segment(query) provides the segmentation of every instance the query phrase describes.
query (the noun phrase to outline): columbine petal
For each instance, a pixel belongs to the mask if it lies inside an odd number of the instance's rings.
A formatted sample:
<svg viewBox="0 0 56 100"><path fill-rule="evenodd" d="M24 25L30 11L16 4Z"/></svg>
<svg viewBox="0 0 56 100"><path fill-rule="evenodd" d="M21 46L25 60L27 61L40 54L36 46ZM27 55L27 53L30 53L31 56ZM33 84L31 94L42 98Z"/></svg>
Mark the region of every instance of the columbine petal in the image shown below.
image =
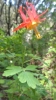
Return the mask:
<svg viewBox="0 0 56 100"><path fill-rule="evenodd" d="M47 8L45 11L40 14L39 13L39 17L43 16L45 14L47 14L45 13L49 10Z"/></svg>
<svg viewBox="0 0 56 100"><path fill-rule="evenodd" d="M46 20L46 18L42 18L41 20L41 16L43 16L48 10L48 9L43 12L44 13L38 14L37 14L33 4L28 2L26 2L26 7L24 7L20 6L19 10L18 10L20 14L23 21L23 23L21 23L18 27L13 30L16 31L21 28L25 27L30 30L33 29L34 29L35 33L37 38L40 39L41 38L40 34L37 30L36 26L38 26L41 22ZM23 8L25 10L26 14L23 12Z"/></svg>
<svg viewBox="0 0 56 100"><path fill-rule="evenodd" d="M21 24L16 28L14 28L13 32L14 30L14 32L22 28L27 26L29 24L27 23L23 23Z"/></svg>
<svg viewBox="0 0 56 100"><path fill-rule="evenodd" d="M38 16L37 15L34 5L32 3L26 2L26 5L30 5L32 13L34 17L34 18Z"/></svg>
<svg viewBox="0 0 56 100"><path fill-rule="evenodd" d="M23 20L24 21L26 21L27 17L26 16L22 10L22 6L19 7L21 8L17 11L20 13L21 17Z"/></svg>
<svg viewBox="0 0 56 100"><path fill-rule="evenodd" d="M46 20L46 18L44 18L39 20L41 20L41 22Z"/></svg>

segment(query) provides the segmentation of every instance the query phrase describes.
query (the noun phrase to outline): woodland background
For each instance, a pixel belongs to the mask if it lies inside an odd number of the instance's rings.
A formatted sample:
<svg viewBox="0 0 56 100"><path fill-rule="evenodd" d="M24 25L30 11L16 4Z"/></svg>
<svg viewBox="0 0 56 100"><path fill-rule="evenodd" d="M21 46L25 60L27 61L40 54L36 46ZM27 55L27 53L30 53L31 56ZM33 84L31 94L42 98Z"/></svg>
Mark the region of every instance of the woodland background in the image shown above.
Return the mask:
<svg viewBox="0 0 56 100"><path fill-rule="evenodd" d="M12 0L9 0L7 4L7 0L0 0L0 100L56 100L56 0L13 0L14 2L13 4ZM21 4L22 5L27 1L32 2L35 6L36 11L39 13L40 13L47 9L48 7L48 11L45 16L46 17L46 21L42 23L37 27L38 29L38 30L42 36L42 38L38 40L34 34L34 31L29 31L24 28L21 29L14 33L13 34L13 29L17 26L22 22L22 19L20 17L20 13L19 15L18 10ZM38 81L38 83L35 82L35 79L39 80ZM24 79L22 73L25 74ZM35 77L32 76L34 75ZM19 73L18 71L19 69ZM20 74L21 72L21 76ZM31 81L32 79L32 83ZM37 83L37 87L36 85Z"/></svg>

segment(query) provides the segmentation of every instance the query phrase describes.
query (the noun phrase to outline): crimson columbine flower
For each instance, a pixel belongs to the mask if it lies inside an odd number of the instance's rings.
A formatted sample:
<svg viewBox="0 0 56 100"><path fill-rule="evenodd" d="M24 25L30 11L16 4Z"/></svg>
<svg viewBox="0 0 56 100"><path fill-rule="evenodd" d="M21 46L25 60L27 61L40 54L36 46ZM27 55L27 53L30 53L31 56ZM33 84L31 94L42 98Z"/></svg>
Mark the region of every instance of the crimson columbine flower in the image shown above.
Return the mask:
<svg viewBox="0 0 56 100"><path fill-rule="evenodd" d="M42 19L41 16L43 16L48 10L45 10L43 13L40 14L37 14L33 4L32 3L26 2L26 7L20 6L19 10L18 10L20 14L23 21L18 27L13 30L13 31L17 31L19 29L23 28L23 27L25 27L30 30L33 29L35 31L36 37L39 39L41 38L40 33L37 31L37 27L42 21L44 21L46 18L44 18ZM23 12L23 10L26 12L26 14ZM26 8L26 7L28 7Z"/></svg>

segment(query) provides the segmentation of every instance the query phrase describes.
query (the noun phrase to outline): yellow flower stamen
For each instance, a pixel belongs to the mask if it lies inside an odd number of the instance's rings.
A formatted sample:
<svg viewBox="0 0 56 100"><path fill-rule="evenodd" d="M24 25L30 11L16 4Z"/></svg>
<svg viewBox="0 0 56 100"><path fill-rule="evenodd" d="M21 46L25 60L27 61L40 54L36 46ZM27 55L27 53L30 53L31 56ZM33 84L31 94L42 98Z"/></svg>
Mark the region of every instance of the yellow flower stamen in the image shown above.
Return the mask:
<svg viewBox="0 0 56 100"><path fill-rule="evenodd" d="M32 25L36 25L36 22L34 21L33 20Z"/></svg>
<svg viewBox="0 0 56 100"><path fill-rule="evenodd" d="M38 32L36 27L34 27L35 34L37 38L37 39L41 39L42 37L39 32Z"/></svg>

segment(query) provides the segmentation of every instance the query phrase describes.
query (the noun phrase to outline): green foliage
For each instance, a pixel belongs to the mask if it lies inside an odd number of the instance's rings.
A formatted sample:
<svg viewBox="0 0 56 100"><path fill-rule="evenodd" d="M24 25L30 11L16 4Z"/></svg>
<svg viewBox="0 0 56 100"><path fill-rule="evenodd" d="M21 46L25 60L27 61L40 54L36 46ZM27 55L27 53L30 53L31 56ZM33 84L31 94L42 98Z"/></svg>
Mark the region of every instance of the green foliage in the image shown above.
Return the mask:
<svg viewBox="0 0 56 100"><path fill-rule="evenodd" d="M41 100L41 98L46 98L46 97L48 94L46 90L50 89L50 87L51 89L53 85L52 83L48 81L48 77L49 77L48 71L45 70L43 73L42 69L47 68L49 68L50 65L53 60L53 59L54 58L50 59L43 60L43 56L48 52L49 53L54 52L55 54L55 50L53 47L52 49L48 46L52 44L48 44L45 49L44 45L42 49L42 47L41 46L45 44L44 43L45 39L43 37L43 40L35 40L35 37L33 40L35 41L31 41L33 46L33 48L30 46L32 45L26 45L23 38L23 34L22 33L19 37L19 34L17 34L12 36L8 37L10 36L4 37L6 36L0 36L0 48L1 46L0 50L1 54L0 52L0 67L1 75L0 82L1 86L0 87L6 88L7 89L3 91L6 93L9 100L15 100L13 99L19 100L17 99L22 100ZM53 98L55 98L55 92L53 89L53 92L51 91ZM46 53L41 56L42 52L41 49L45 50L43 51ZM31 64L33 60L34 63L37 62L36 66L35 64ZM45 51L46 49L47 48L48 48L47 51ZM35 42L38 41L37 43ZM3 77L2 75L3 72ZM21 36L22 34L22 38ZM29 46L29 48L27 47ZM37 54L36 52L37 50ZM41 54L40 52L41 50ZM54 95L53 93L54 91ZM38 48L40 49L37 49Z"/></svg>
<svg viewBox="0 0 56 100"><path fill-rule="evenodd" d="M24 83L27 82L28 86L34 89L36 88L36 85L39 85L40 84L39 81L34 77L34 73L33 73L34 71L36 71L37 66L34 65L28 65L26 68L22 68L18 66L11 66L6 68L8 70L4 71L4 73L3 76L9 77L8 76L13 76L13 75L18 74L18 78L21 83ZM30 71L31 71L31 72ZM33 72L32 71L33 71ZM37 75L37 74L36 74Z"/></svg>
<svg viewBox="0 0 56 100"><path fill-rule="evenodd" d="M6 68L8 69L5 71L4 72L3 76L7 76L5 77L10 76L11 76L18 73L22 71L21 67L17 66L19 67L15 66L11 66Z"/></svg>

